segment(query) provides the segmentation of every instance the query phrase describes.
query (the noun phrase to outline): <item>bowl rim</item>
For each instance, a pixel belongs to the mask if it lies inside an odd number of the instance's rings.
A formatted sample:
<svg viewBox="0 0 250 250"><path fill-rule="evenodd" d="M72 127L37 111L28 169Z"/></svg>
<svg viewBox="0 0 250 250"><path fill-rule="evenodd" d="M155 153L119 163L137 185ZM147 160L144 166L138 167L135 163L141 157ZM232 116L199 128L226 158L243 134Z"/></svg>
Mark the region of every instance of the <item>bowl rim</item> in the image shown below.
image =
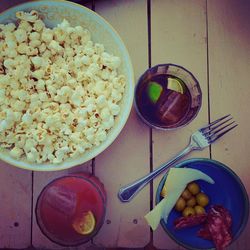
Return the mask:
<svg viewBox="0 0 250 250"><path fill-rule="evenodd" d="M189 158L191 159L184 160L174 165L174 167L179 168L185 167L186 164L189 164L195 162L206 162L214 164L224 169L230 175L234 178L239 185L243 195L244 201L244 211L245 209L244 216L245 220L243 222L240 226L236 234L234 236L233 234L233 239L230 245L236 240L238 239L238 238L244 230L248 222L249 216L249 198L245 187L239 176L229 167L223 163L219 161L213 159L207 158ZM163 229L167 234L170 238L178 244L188 249L193 250L213 250L216 248L197 248L189 246L184 243L177 240L169 231L163 219L161 219L160 223ZM161 193L160 187L163 185L166 178L168 174L168 172L163 175L163 176L158 185L155 197L155 204L158 204L160 201L160 191Z"/></svg>
<svg viewBox="0 0 250 250"><path fill-rule="evenodd" d="M2 151L0 151L0 161L4 161L12 166L27 170L36 171L52 171L65 170L76 166L81 165L89 161L97 156L109 147L117 138L126 124L128 119L130 115L133 104L134 86L134 70L132 64L131 57L126 46L121 37L118 33L108 21L103 17L96 12L84 6L77 3L64 0L34 0L18 4L0 12L0 16L7 13L12 11L16 8L22 8L29 7L29 4L44 4L53 2L65 4L70 6L74 6L79 8L85 12L88 12L92 15L96 16L96 18L103 22L106 26L114 35L118 40L127 59L126 63L130 73L127 80L128 92L128 97L124 106L126 112L119 117L120 120L117 127L113 127L114 130L111 137L109 137L109 140L106 140L98 146L92 148L88 151L84 152L83 155L74 159L73 157L71 161L65 161L59 164L47 163L29 163L28 161L24 161L16 160L9 155L7 155ZM91 153L93 148L96 148L95 153ZM84 158L84 160L80 159Z"/></svg>
<svg viewBox="0 0 250 250"><path fill-rule="evenodd" d="M158 130L165 131L169 131L176 130L182 128L186 126L194 120L197 116L202 106L202 92L199 81L197 79L191 71L180 65L172 63L160 63L162 64L157 64L147 69L142 73L137 81L134 92L134 101L133 101L136 112L143 122L150 127ZM151 123L142 115L136 102L136 94L138 87L139 89L139 84L144 76L147 72L147 71L160 66L173 66L181 69L187 72L194 80L197 84L197 86L200 96L201 104L198 108L196 112L192 118L185 123L176 127L161 127Z"/></svg>

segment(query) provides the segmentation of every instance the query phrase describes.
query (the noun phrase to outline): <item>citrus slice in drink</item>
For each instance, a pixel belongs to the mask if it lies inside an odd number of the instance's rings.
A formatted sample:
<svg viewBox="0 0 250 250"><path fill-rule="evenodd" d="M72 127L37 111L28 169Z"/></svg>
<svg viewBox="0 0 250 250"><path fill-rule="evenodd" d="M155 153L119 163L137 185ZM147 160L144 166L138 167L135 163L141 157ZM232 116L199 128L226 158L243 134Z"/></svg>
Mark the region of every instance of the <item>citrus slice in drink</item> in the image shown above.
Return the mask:
<svg viewBox="0 0 250 250"><path fill-rule="evenodd" d="M174 78L168 78L168 84L167 88L171 90L175 91L182 94L184 93L184 89L182 83L178 80Z"/></svg>
<svg viewBox="0 0 250 250"><path fill-rule="evenodd" d="M163 90L162 86L159 83L155 82L151 81L153 82L149 82L148 89L148 96L151 102L155 104L158 100L159 99L161 94Z"/></svg>
<svg viewBox="0 0 250 250"><path fill-rule="evenodd" d="M86 211L88 212L84 212L81 217L79 217L74 221L72 225L75 231L80 234L85 235L87 235L93 232L96 224L96 221L93 213L91 212L93 211Z"/></svg>

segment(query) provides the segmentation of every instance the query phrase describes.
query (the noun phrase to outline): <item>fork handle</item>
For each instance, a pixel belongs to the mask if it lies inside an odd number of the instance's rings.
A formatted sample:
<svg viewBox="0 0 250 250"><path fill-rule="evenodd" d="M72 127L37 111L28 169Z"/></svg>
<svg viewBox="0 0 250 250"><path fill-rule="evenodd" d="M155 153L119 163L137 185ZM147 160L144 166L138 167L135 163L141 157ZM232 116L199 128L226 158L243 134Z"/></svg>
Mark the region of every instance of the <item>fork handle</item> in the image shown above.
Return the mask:
<svg viewBox="0 0 250 250"><path fill-rule="evenodd" d="M163 164L145 176L139 179L134 182L123 187L119 189L118 195L119 199L123 202L128 202L148 183L165 170L167 169L176 162L194 149L193 145L190 143L186 148L177 154L177 155L167 162Z"/></svg>

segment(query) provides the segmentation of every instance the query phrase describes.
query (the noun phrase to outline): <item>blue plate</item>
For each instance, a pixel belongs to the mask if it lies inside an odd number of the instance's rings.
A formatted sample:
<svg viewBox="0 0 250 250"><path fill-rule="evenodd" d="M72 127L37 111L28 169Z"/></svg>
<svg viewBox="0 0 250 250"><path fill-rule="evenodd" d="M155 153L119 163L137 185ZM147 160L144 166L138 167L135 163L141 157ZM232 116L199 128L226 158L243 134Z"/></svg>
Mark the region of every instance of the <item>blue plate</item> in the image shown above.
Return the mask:
<svg viewBox="0 0 250 250"><path fill-rule="evenodd" d="M229 168L220 162L213 160L200 158L183 161L174 167L180 168L184 167L197 169L210 176L215 182L215 184L210 184L202 180L196 181L200 186L201 190L209 196L210 200L208 207L211 205L220 204L229 210L232 216L232 227L233 241L237 239L247 224L249 212L249 202L247 193L243 184L237 175ZM199 249L215 249L212 241L205 240L195 235L201 226L178 230L175 230L173 224L175 219L176 219L182 215L173 209L170 213L167 224L161 219L161 225L171 238L181 245L188 249L198 250ZM161 199L160 193L166 180L167 174L161 180L156 193L156 203L159 203Z"/></svg>

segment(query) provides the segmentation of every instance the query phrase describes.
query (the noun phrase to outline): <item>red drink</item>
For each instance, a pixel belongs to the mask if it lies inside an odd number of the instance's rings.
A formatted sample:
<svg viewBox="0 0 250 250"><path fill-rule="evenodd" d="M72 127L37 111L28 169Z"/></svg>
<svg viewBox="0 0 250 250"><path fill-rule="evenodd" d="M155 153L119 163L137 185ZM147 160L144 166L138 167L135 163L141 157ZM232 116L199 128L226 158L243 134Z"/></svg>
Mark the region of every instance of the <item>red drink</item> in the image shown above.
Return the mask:
<svg viewBox="0 0 250 250"><path fill-rule="evenodd" d="M51 240L61 245L68 246L78 245L87 242L98 232L104 221L106 206L106 194L103 186L96 177L86 174L81 173L62 177L53 181L46 186L41 193L38 199L36 207L36 215L38 224L42 232ZM87 231L83 227L86 222L86 218L88 219L87 224L92 222L92 227Z"/></svg>

